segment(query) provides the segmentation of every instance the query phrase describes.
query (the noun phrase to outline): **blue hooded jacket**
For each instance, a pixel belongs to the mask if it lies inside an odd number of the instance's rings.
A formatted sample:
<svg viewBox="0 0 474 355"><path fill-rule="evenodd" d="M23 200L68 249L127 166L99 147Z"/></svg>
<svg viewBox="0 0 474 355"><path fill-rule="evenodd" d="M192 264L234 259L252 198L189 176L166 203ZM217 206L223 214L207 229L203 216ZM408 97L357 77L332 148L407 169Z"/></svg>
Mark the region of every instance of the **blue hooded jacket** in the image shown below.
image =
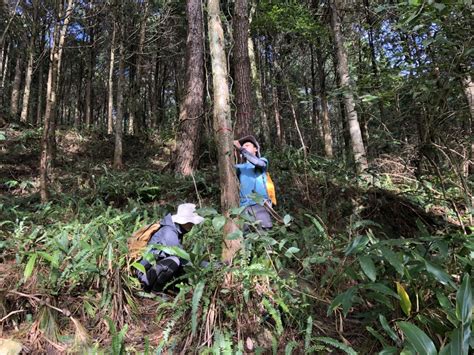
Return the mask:
<svg viewBox="0 0 474 355"><path fill-rule="evenodd" d="M266 176L268 161L266 158L261 158L253 155L243 148L241 148L240 152L247 161L244 163L235 165L240 183L240 206L251 206L258 203L249 196L252 194L260 195L264 200L268 200L269 198L266 186Z"/></svg>
<svg viewBox="0 0 474 355"><path fill-rule="evenodd" d="M167 214L160 222L160 227L158 231L153 234L148 243L148 245L153 244L158 244L166 246L175 246L183 249L179 239L183 234L183 232L179 225L175 224L172 219L171 214ZM169 256L161 250L152 249L151 252L154 256L156 260ZM147 269L151 264L147 260L143 259L139 262Z"/></svg>

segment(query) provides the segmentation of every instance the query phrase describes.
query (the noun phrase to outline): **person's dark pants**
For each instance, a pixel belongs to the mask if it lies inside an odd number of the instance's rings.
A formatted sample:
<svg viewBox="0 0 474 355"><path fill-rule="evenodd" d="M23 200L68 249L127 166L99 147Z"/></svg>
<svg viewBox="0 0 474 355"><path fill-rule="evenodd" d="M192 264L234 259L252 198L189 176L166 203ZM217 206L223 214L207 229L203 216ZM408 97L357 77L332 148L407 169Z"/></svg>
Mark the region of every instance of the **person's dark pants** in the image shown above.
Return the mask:
<svg viewBox="0 0 474 355"><path fill-rule="evenodd" d="M146 292L154 291L158 292L163 290L163 289L171 280L174 277L179 273L181 266L181 262L179 258L175 256L170 256L165 258L161 259L154 265L149 268L145 273L147 274L139 273L138 277L142 284Z"/></svg>
<svg viewBox="0 0 474 355"><path fill-rule="evenodd" d="M265 207L258 204L246 207L243 213L248 215L252 221L260 221L259 226L264 230L271 229L273 225L271 217L269 213L265 208ZM250 228L246 223L244 226L244 233L248 233Z"/></svg>

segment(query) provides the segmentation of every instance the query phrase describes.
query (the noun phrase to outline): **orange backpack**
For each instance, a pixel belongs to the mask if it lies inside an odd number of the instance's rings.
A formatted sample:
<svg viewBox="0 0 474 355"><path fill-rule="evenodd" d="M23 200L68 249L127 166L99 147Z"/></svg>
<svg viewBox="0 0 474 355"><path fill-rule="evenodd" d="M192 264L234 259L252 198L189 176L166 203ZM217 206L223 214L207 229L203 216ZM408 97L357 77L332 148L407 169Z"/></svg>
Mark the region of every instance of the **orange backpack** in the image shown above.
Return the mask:
<svg viewBox="0 0 474 355"><path fill-rule="evenodd" d="M132 234L132 236L128 238L127 242L129 253L130 258L134 259L138 259L141 255L142 251L144 250L148 243L154 233L158 231L160 227L160 223L158 222L153 224L148 225L141 228Z"/></svg>
<svg viewBox="0 0 474 355"><path fill-rule="evenodd" d="M267 172L266 173L266 187L268 195L273 205L276 205L277 204L276 195L275 186L272 179L271 178L270 174Z"/></svg>

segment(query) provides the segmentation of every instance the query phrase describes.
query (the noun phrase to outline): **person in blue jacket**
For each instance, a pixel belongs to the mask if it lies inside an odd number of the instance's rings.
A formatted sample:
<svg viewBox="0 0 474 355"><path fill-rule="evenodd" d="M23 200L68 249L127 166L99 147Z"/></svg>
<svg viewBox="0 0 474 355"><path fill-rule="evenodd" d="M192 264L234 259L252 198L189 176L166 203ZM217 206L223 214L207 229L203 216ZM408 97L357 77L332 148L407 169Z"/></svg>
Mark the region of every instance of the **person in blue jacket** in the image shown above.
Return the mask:
<svg viewBox="0 0 474 355"><path fill-rule="evenodd" d="M246 206L244 212L253 217L256 221L260 221L260 226L264 229L270 229L272 226L272 220L270 215L263 205L265 203L271 204L266 185L266 174L268 166L268 159L261 157L260 146L255 137L249 135L234 141L234 146L241 155L244 162L235 165L240 184L240 206ZM259 196L256 202L253 196Z"/></svg>
<svg viewBox="0 0 474 355"><path fill-rule="evenodd" d="M194 225L201 223L204 219L195 212L196 206L190 203L185 203L178 206L177 213L173 215L167 214L160 222L160 229L152 235L147 245L160 245L174 247L183 248L181 242L184 234L191 230ZM169 255L163 251L156 249L150 249L156 262L154 265L144 259L139 262L144 266L146 273L138 271L137 276L143 286L145 291L161 291L168 282L182 270L184 260L176 256Z"/></svg>

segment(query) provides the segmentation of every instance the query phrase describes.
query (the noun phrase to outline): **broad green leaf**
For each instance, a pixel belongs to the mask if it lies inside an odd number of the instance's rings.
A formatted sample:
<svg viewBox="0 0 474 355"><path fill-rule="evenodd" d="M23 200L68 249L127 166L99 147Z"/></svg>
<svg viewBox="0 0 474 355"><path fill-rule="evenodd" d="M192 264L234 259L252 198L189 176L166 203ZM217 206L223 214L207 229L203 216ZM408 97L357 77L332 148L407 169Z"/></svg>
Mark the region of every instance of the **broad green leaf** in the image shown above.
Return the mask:
<svg viewBox="0 0 474 355"><path fill-rule="evenodd" d="M443 270L437 266L425 260L425 264L426 270L434 276L438 281L444 285L448 285L449 284L450 286L455 287L454 283L449 275Z"/></svg>
<svg viewBox="0 0 474 355"><path fill-rule="evenodd" d="M469 274L465 274L461 285L456 294L456 315L463 325L466 324L470 324L472 316L473 301L472 298L472 290L471 288Z"/></svg>
<svg viewBox="0 0 474 355"><path fill-rule="evenodd" d="M212 224L213 226L216 231L220 231L225 224L226 223L226 219L224 216L220 215L219 216L215 216L212 221Z"/></svg>
<svg viewBox="0 0 474 355"><path fill-rule="evenodd" d="M243 206L239 207L233 208L230 210L230 214L233 216L236 216L241 215L244 210L245 210L246 206Z"/></svg>
<svg viewBox="0 0 474 355"><path fill-rule="evenodd" d="M398 353L398 349L394 347L385 347L383 350L378 353L378 355L397 355Z"/></svg>
<svg viewBox="0 0 474 355"><path fill-rule="evenodd" d="M349 255L353 253L356 253L360 251L368 244L369 240L369 238L365 235L363 236L358 236L354 238L348 246L345 251L345 256Z"/></svg>
<svg viewBox="0 0 474 355"><path fill-rule="evenodd" d="M363 286L367 289L372 290L376 292L382 293L388 295L389 295L397 299L400 299L399 295L391 289L385 285L381 283L373 283L375 284L370 284Z"/></svg>
<svg viewBox="0 0 474 355"><path fill-rule="evenodd" d="M218 214L218 212L213 208L205 207L207 208L201 208L196 210L196 213L203 217L214 216Z"/></svg>
<svg viewBox="0 0 474 355"><path fill-rule="evenodd" d="M396 282L397 292L400 298L400 304L403 311L407 316L410 316L411 310L412 305L408 294L402 285L398 282Z"/></svg>
<svg viewBox="0 0 474 355"><path fill-rule="evenodd" d="M451 349L451 345L450 343L448 344L442 348L440 349L439 354L440 355L455 355L453 354L452 354Z"/></svg>
<svg viewBox="0 0 474 355"><path fill-rule="evenodd" d="M234 231L226 236L226 239L229 240L234 240L241 239L243 236L243 232L240 230L238 229Z"/></svg>
<svg viewBox="0 0 474 355"><path fill-rule="evenodd" d="M38 251L37 254L42 258L47 261L54 267L58 267L58 266L54 257L51 255L43 251Z"/></svg>
<svg viewBox="0 0 474 355"><path fill-rule="evenodd" d="M330 305L327 312L328 316L339 306L341 305L343 309L343 313L345 317L346 316L349 310L352 305L354 296L356 294L357 288L358 287L352 287L343 293L336 296Z"/></svg>
<svg viewBox="0 0 474 355"><path fill-rule="evenodd" d="M361 267L363 271L370 280L374 282L376 280L377 274L376 268L374 263L371 257L369 256L363 256L359 258L359 262Z"/></svg>
<svg viewBox="0 0 474 355"><path fill-rule="evenodd" d="M442 11L446 8L446 5L438 2L435 2L433 5L437 10L441 12Z"/></svg>
<svg viewBox="0 0 474 355"><path fill-rule="evenodd" d="M290 215L286 214L283 219L284 224L287 225L289 224L292 218Z"/></svg>
<svg viewBox="0 0 474 355"><path fill-rule="evenodd" d="M190 260L190 256L189 255L186 251L179 247L175 246L166 246L158 244L152 244L151 247L157 250L163 251L165 253L171 255L177 256L181 258L186 260Z"/></svg>
<svg viewBox="0 0 474 355"><path fill-rule="evenodd" d="M308 214L306 214L304 215L308 217L308 219L309 217L312 223L315 227L319 233L319 235L325 235L326 233L325 229L324 228L318 220L314 217Z"/></svg>
<svg viewBox="0 0 474 355"><path fill-rule="evenodd" d="M134 262L134 263L130 265L135 268L139 271L145 274L146 272L145 268L142 264L138 262Z"/></svg>
<svg viewBox="0 0 474 355"><path fill-rule="evenodd" d="M433 342L420 328L413 324L408 322L401 321L396 323L405 334L407 342L412 346L417 353L425 355L436 355L437 353L436 348Z"/></svg>
<svg viewBox="0 0 474 355"><path fill-rule="evenodd" d="M453 330L451 336L450 348L449 350L451 355L469 355L469 343L471 332L470 325L461 325L460 327Z"/></svg>
<svg viewBox="0 0 474 355"><path fill-rule="evenodd" d="M385 338L377 331L371 327L370 326L366 326L366 330L379 341L384 348L387 347L387 342Z"/></svg>
<svg viewBox="0 0 474 355"><path fill-rule="evenodd" d="M386 247L381 247L380 250L382 255L395 269L399 274L403 275L404 271L404 268L403 261L400 255L394 252L390 249Z"/></svg>
<svg viewBox="0 0 474 355"><path fill-rule="evenodd" d="M398 344L400 341L400 340L395 332L390 326L388 323L388 322L384 315L380 314L379 316L379 320L383 328L389 336L394 342Z"/></svg>
<svg viewBox="0 0 474 355"><path fill-rule="evenodd" d="M294 254L300 251L300 249L296 247L291 247L285 252L285 256L288 257L292 257L293 255Z"/></svg>
<svg viewBox="0 0 474 355"><path fill-rule="evenodd" d="M443 294L441 290L436 291L436 296L440 305L441 305L442 309L447 315L448 320L455 326L457 326L459 322L457 319L455 312L455 309L448 297Z"/></svg>
<svg viewBox="0 0 474 355"><path fill-rule="evenodd" d="M205 283L206 282L203 281L199 282L195 289L193 293L192 304L192 336L194 336L196 332L197 326L197 316L199 304L202 297L203 292L205 284Z"/></svg>
<svg viewBox="0 0 474 355"><path fill-rule="evenodd" d="M35 263L38 256L39 255L35 253L31 255L28 261L24 271L24 281L25 281L31 276L34 269Z"/></svg>

